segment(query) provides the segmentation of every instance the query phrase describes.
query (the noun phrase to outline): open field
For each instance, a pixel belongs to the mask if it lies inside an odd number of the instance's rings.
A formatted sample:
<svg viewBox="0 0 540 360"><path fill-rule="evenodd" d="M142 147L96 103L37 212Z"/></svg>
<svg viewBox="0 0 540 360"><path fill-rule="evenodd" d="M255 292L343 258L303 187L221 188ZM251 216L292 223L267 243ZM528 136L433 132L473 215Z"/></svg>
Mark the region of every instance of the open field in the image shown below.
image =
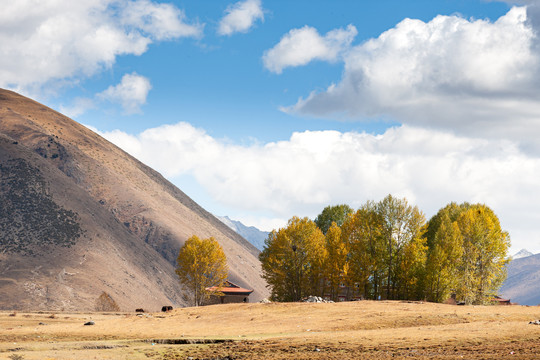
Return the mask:
<svg viewBox="0 0 540 360"><path fill-rule="evenodd" d="M528 322L540 319L540 307L508 306L456 306L426 303L361 301L348 303L324 304L301 303L267 304L235 304L177 309L169 313L137 314L133 313L22 313L0 312L0 359L69 359L201 359L384 359L388 358L431 359L538 359L540 355L540 326ZM209 344L171 344L175 342L189 342L194 340L205 341L227 340L225 342ZM84 326L84 321L95 321L94 326Z"/></svg>

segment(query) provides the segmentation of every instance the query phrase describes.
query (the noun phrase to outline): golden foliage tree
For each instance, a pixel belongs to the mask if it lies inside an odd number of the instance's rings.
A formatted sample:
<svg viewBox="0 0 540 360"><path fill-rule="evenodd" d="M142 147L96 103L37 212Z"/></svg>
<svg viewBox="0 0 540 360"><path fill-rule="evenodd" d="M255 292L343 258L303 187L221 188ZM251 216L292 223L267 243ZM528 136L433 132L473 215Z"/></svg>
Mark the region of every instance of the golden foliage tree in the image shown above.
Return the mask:
<svg viewBox="0 0 540 360"><path fill-rule="evenodd" d="M323 279L323 265L326 257L325 238L323 234L313 221L306 218L293 217L289 221L287 227L271 232L265 242L265 247L259 257L262 263L263 277L271 288L271 296L274 301L300 301L304 296L317 295L321 290L321 283Z"/></svg>
<svg viewBox="0 0 540 360"><path fill-rule="evenodd" d="M482 304L489 302L506 278L506 265L508 261L507 253L510 246L510 239L508 233L502 230L498 218L491 209L484 205L474 205L462 213L457 220L463 239L463 255L461 264L459 285L457 289L457 296L469 304L475 303Z"/></svg>
<svg viewBox="0 0 540 360"><path fill-rule="evenodd" d="M326 232L325 240L326 256L324 264L324 275L328 284L324 286L329 289L332 300L336 301L341 283L350 284L349 277L349 250L347 242L343 241L341 228L334 222L333 222Z"/></svg>
<svg viewBox="0 0 540 360"><path fill-rule="evenodd" d="M403 296L403 283L400 278L400 271L401 263L405 254L404 250L410 243L419 241L425 230L425 218L422 212L415 206L410 206L405 198L399 199L388 195L376 205L376 210L380 217L382 222L382 235L384 243L384 258L386 278L386 299L395 299ZM422 246L417 246L416 250L420 251Z"/></svg>
<svg viewBox="0 0 540 360"><path fill-rule="evenodd" d="M489 207L479 204L473 205L466 203L460 205L452 203L440 210L429 222L427 234L428 256L426 265L425 290L427 299L438 302L446 300L452 292L456 294L457 299L468 304L481 304L489 302L496 293L506 277L506 265L508 261L508 251L510 244L510 239L508 233L502 230L499 220L495 214Z"/></svg>
<svg viewBox="0 0 540 360"><path fill-rule="evenodd" d="M384 276L382 272L384 267L383 258L384 244L382 234L382 222L380 217L376 210L375 203L370 200L345 221L341 228L343 241L348 244L349 274L350 282L357 284L362 296L368 299L377 299L380 294L382 281Z"/></svg>
<svg viewBox="0 0 540 360"><path fill-rule="evenodd" d="M228 275L228 269L227 260L224 251L217 241L212 237L205 239L200 239L194 235L187 240L180 250L177 260L178 265L176 271L180 279L180 282L192 292L192 298L195 306L202 305L213 292L206 289L211 288L218 289L224 285ZM213 293L219 294L219 291Z"/></svg>
<svg viewBox="0 0 540 360"><path fill-rule="evenodd" d="M440 210L430 221L428 228L434 228L429 230L426 237L428 248L424 286L427 300L437 302L442 302L449 298L452 292L457 288L459 281L459 270L461 261L463 254L463 239L458 225L456 221L458 214L456 204L451 204Z"/></svg>

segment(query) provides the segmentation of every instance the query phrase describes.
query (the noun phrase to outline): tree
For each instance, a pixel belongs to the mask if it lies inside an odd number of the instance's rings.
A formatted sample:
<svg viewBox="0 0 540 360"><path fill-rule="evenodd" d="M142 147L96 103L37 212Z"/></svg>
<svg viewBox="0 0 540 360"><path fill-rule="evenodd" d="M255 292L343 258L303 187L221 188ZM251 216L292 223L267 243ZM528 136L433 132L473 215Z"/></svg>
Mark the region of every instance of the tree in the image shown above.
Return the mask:
<svg viewBox="0 0 540 360"><path fill-rule="evenodd" d="M505 266L508 261L508 249L510 245L509 234L501 229L499 220L495 214L489 207L479 204L472 205L468 203L459 204L451 203L441 210L429 221L426 236L428 251L425 278L426 297L430 300L439 302L447 299L451 293L455 291L457 299L469 304L480 304L488 302L496 293L506 276Z"/></svg>
<svg viewBox="0 0 540 360"><path fill-rule="evenodd" d="M423 236L425 220L423 213L415 206L410 206L405 198L398 199L389 195L376 205L376 210L381 218L382 224L382 234L385 246L386 298L391 299L398 297L403 283L399 281L398 273L403 254L404 248L410 243L416 241Z"/></svg>
<svg viewBox="0 0 540 360"><path fill-rule="evenodd" d="M510 238L507 232L502 231L499 220L492 210L484 205L473 205L467 210L461 213L457 220L463 239L463 254L460 272L460 285L457 290L457 296L461 298L468 304L483 304L489 302L499 289L506 277L506 265L508 261L508 250L510 246Z"/></svg>
<svg viewBox="0 0 540 360"><path fill-rule="evenodd" d="M341 229L334 221L326 233L325 240L326 256L324 264L324 275L326 280L329 284L332 300L336 301L339 291L339 287L342 282L348 283L349 267L349 251L347 242L343 241Z"/></svg>
<svg viewBox="0 0 540 360"><path fill-rule="evenodd" d="M373 299L378 299L380 294L384 263L383 259L384 245L382 234L382 220L376 210L376 205L373 201L369 201L345 220L341 228L343 241L348 244L349 252L348 256L349 262L349 276L351 283L356 283L364 298Z"/></svg>
<svg viewBox="0 0 540 360"><path fill-rule="evenodd" d="M430 219L427 226L426 237L428 250L424 282L425 296L429 301L442 302L449 298L456 288L459 282L459 271L463 254L463 239L457 221L460 214L470 208L470 204L466 203L459 205L455 203L450 203Z"/></svg>
<svg viewBox="0 0 540 360"><path fill-rule="evenodd" d="M351 207L345 204L341 204L343 205L328 206L324 208L322 212L318 215L314 221L321 231L326 234L328 230L331 226L334 221L339 228L343 224L350 214L351 214L355 211Z"/></svg>
<svg viewBox="0 0 540 360"><path fill-rule="evenodd" d="M274 301L300 301L304 296L320 294L323 274L323 265L326 254L324 236L314 222L306 218L293 217L289 221L287 227L271 232L265 242L265 246L259 257L262 265L263 277L271 288L271 296Z"/></svg>
<svg viewBox="0 0 540 360"><path fill-rule="evenodd" d="M228 274L227 260L222 248L216 240L212 237L202 240L194 235L187 240L180 250L177 260L178 265L176 270L181 282L192 292L193 302L195 306L202 305L213 292L206 289L213 287L218 289L223 286ZM219 295L219 291L214 293Z"/></svg>
<svg viewBox="0 0 540 360"><path fill-rule="evenodd" d="M399 262L395 281L397 285L396 287L398 290L397 296L401 299L423 299L423 294L422 279L424 278L426 259L427 249L425 237L416 236L404 245L401 256L399 258Z"/></svg>

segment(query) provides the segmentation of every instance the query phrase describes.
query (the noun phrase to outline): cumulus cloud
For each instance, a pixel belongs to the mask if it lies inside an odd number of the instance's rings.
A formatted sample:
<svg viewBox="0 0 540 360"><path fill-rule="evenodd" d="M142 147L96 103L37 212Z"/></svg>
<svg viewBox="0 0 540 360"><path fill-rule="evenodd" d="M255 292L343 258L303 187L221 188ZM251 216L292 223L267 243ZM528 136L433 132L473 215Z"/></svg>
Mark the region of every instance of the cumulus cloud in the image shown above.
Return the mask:
<svg viewBox="0 0 540 360"><path fill-rule="evenodd" d="M468 138L445 132L404 126L388 129L382 136L363 133L328 131L308 131L295 133L286 141L241 146L214 139L203 130L186 123L151 128L135 136L118 131L101 134L172 180L184 176L192 176L213 198L223 205L243 210L248 217L263 211L269 220L282 219L281 227L293 215L314 217L328 204L347 203L356 208L368 199L379 200L389 193L407 197L410 202L416 204L430 216L450 201L465 201L486 203L499 215L504 228L510 231L515 248L523 247L540 251L540 232L534 222L540 215L538 209L537 180L540 176L540 158L525 154L511 141Z"/></svg>
<svg viewBox="0 0 540 360"><path fill-rule="evenodd" d="M97 95L98 99L119 103L127 114L131 114L140 112L140 106L146 103L148 93L152 87L149 80L145 77L133 72L133 73L124 75L120 83L114 86L111 86Z"/></svg>
<svg viewBox="0 0 540 360"><path fill-rule="evenodd" d="M154 2L149 0L45 0L41 1L20 0L3 3L0 15L0 87L7 87L19 90L40 87L49 82L90 76L105 68L112 66L118 56L130 54L137 55L144 53L152 42L187 37L194 37L202 35L202 25L188 22L183 12L171 4Z"/></svg>
<svg viewBox="0 0 540 360"><path fill-rule="evenodd" d="M234 33L239 32L244 33L250 30L251 28L257 20L264 21L264 13L261 2L260 0L243 0L229 6L226 10L225 15L221 20L219 24L218 33L220 35L231 35Z"/></svg>
<svg viewBox="0 0 540 360"><path fill-rule="evenodd" d="M535 30L527 19L527 8L516 7L494 22L487 20L469 20L456 16L437 16L428 23L419 20L405 19L395 27L347 52L344 58L345 67L342 80L320 93L314 92L294 105L282 110L293 113L345 119L373 119L388 117L406 124L436 128L451 129L463 134L485 137L500 137L525 140L534 146L534 140L531 135L540 131L539 72L540 57L533 44L537 36Z"/></svg>
<svg viewBox="0 0 540 360"><path fill-rule="evenodd" d="M352 25L348 25L346 29L334 29L322 37L315 28L307 26L297 29L293 29L283 36L278 44L264 53L263 58L264 66L269 70L276 73L282 73L284 68L305 65L314 60L320 60L334 62L340 58L349 47L357 34L357 29Z"/></svg>

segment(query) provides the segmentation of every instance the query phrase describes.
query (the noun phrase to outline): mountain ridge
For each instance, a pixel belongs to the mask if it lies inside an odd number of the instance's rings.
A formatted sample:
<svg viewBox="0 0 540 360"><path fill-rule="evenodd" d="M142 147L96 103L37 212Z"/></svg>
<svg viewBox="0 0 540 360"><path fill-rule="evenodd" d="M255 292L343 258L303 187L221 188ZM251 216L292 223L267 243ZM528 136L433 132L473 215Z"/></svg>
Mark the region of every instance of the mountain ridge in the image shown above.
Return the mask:
<svg viewBox="0 0 540 360"><path fill-rule="evenodd" d="M500 294L504 297L509 299L513 302L523 305L540 305L540 254L514 259L507 266L507 278L501 287Z"/></svg>
<svg viewBox="0 0 540 360"><path fill-rule="evenodd" d="M217 216L217 218L231 229L240 235L247 240L254 246L259 250L262 251L264 247L264 243L269 234L269 232L262 231L257 228L253 226L248 226L239 221L230 219L228 216Z"/></svg>
<svg viewBox="0 0 540 360"><path fill-rule="evenodd" d="M0 90L0 134L2 141L2 165L4 174L15 159L22 159L32 167L43 171L51 198L59 207L79 215L84 234L70 247L53 246L58 256L38 255L37 263L46 274L36 275L42 283L53 284L47 276L74 278L58 274L75 273L73 267L90 271L85 264L89 258L107 260L108 266L96 264L96 274L104 284L95 289L86 288L81 293L79 302L88 310L91 306L91 299L98 296L97 292L108 290L119 304L128 307L143 305L158 309L167 300L178 306L185 305L184 295L186 291L179 286L174 267L179 248L188 237L195 234L201 237L214 236L224 248L229 262L231 280L243 286L254 289L254 300L266 297L268 293L265 282L260 276L260 266L257 249L201 207L157 172L83 126L44 105L7 90ZM6 256L7 246L0 249L0 288L20 294L28 293L23 287L41 286L39 281L29 281L36 266L30 266L37 259L21 253L10 259ZM138 292L154 294L129 300L134 292L127 287L118 285L115 276L137 289L135 283L140 282ZM69 295L49 295L56 307ZM100 252L89 245L88 241L95 242L97 247L108 248L111 252ZM34 299L33 307L46 308L47 303ZM86 251L88 256L84 262L73 260ZM133 249L140 251L150 260L142 260ZM65 262L73 265L71 270L62 270ZM0 300L0 307L8 307L10 302ZM29 273L25 275L13 270L18 267ZM0 195L4 200L8 196L5 190ZM20 306L30 308L32 301ZM113 283L120 287L118 291L113 290ZM77 281L81 284L86 281L80 277ZM0 236L7 231L4 225Z"/></svg>

